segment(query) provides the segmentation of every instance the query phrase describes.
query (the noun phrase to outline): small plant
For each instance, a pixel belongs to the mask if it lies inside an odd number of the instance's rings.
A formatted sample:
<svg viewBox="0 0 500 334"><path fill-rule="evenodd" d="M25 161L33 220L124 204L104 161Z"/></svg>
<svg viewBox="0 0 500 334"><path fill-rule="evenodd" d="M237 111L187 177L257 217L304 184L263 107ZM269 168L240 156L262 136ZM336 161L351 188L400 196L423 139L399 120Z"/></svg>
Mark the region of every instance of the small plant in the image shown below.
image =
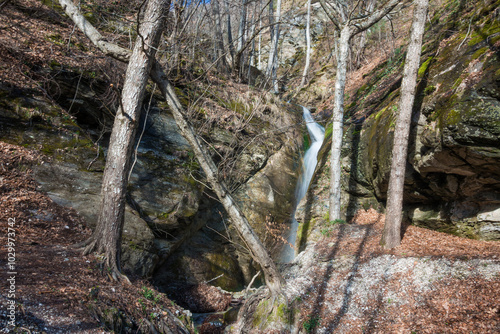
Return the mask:
<svg viewBox="0 0 500 334"><path fill-rule="evenodd" d="M424 90L424 94L426 95L430 95L436 91L436 87L434 86L427 86Z"/></svg>
<svg viewBox="0 0 500 334"><path fill-rule="evenodd" d="M324 229L320 229L322 230L320 231L323 236L325 236L329 237L330 235L330 229L326 228L322 228Z"/></svg>
<svg viewBox="0 0 500 334"><path fill-rule="evenodd" d="M303 323L303 326L306 331L306 332L310 333L319 325L320 321L319 317L317 316L313 316L311 317Z"/></svg>
<svg viewBox="0 0 500 334"><path fill-rule="evenodd" d="M342 219L336 219L332 221L330 221L330 225L345 224L346 224L346 221Z"/></svg>
<svg viewBox="0 0 500 334"><path fill-rule="evenodd" d="M146 299L150 300L154 300L155 298L153 290L148 288L144 286L142 288L142 294Z"/></svg>
<svg viewBox="0 0 500 334"><path fill-rule="evenodd" d="M138 301L138 302L141 306L143 313L146 313L146 305L142 299L140 297Z"/></svg>

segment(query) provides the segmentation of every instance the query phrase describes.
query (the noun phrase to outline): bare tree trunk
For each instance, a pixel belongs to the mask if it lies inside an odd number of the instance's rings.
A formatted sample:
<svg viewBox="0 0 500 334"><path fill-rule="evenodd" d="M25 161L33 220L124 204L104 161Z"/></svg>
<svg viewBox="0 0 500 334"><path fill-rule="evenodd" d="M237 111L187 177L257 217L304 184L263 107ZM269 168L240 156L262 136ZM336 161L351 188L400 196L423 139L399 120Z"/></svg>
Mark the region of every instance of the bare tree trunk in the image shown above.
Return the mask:
<svg viewBox="0 0 500 334"><path fill-rule="evenodd" d="M166 12L170 4L170 0L152 0L147 2L143 21L140 25L139 32L127 69L126 76L121 98L121 103L114 122L108 151L101 192L101 204L96 228L91 236L86 242L84 253L97 252L105 254L107 266L112 270L114 278L121 276L120 271L121 239L124 220L125 200L126 189L130 167L130 159L141 112L142 106L142 101L150 71L159 42ZM60 0L61 6L65 9L72 4L69 0Z"/></svg>
<svg viewBox="0 0 500 334"><path fill-rule="evenodd" d="M267 286L273 294L277 294L281 292L283 281L276 266L265 248L251 227L250 224L228 190L224 182L218 178L217 168L210 155L200 143L194 130L185 118L185 112L177 97L174 89L168 81L162 70L157 62L151 73L153 79L158 85L163 94L166 98L171 109L175 120L182 134L190 144L194 151L195 155L207 177L208 182L229 215L243 239L250 249L252 258L261 265L264 273Z"/></svg>
<svg viewBox="0 0 500 334"><path fill-rule="evenodd" d="M261 50L262 44L262 35L263 34L259 33L258 46L258 57L257 68L260 70L262 70L262 54ZM262 21L260 18L259 23L259 29L260 29L262 25Z"/></svg>
<svg viewBox="0 0 500 334"><path fill-rule="evenodd" d="M308 0L307 5L306 27L306 56L305 65L302 77L301 83L299 89L303 87L306 84L307 76L309 70L310 64L311 42L310 28L311 12L311 0Z"/></svg>
<svg viewBox="0 0 500 334"><path fill-rule="evenodd" d="M406 58L403 78L401 90L401 97L399 105L399 114L397 118L394 136L394 143L392 153L392 161L388 192L386 219L381 241L381 245L385 248L389 249L400 245L401 241L401 227L404 183L410 127L415 95L417 79L417 74L419 66L422 45L422 41L429 0L415 0L415 4L411 34Z"/></svg>
<svg viewBox="0 0 500 334"><path fill-rule="evenodd" d="M279 93L279 87L277 79L277 73L278 51L279 38L280 32L280 27L278 23L274 27L271 41L269 57L268 61L268 65L266 73L269 78L271 79L273 88L275 93ZM281 0L277 0L274 22L279 22L281 18Z"/></svg>
<svg viewBox="0 0 500 334"><path fill-rule="evenodd" d="M228 42L231 58L234 62L234 54L235 54L233 41L232 36L231 17L230 12L229 1L227 0L225 0L225 4L227 15L227 30Z"/></svg>
<svg viewBox="0 0 500 334"><path fill-rule="evenodd" d="M330 220L340 219L341 217L341 165L341 152L343 133L344 94L346 81L347 63L349 52L349 43L351 34L349 26L344 26L340 33L340 39L338 43L337 68L335 83L334 104L334 108L332 118L332 139L331 154L330 179L329 216Z"/></svg>
<svg viewBox="0 0 500 334"><path fill-rule="evenodd" d="M214 16L215 22L215 55L216 59L215 60L219 69L224 72L226 72L228 67L225 55L225 51L222 31L222 27L220 15L220 9L218 0L211 1L212 11Z"/></svg>
<svg viewBox="0 0 500 334"><path fill-rule="evenodd" d="M251 67L254 66L255 61L254 60L255 54L254 56L255 50L255 38L252 38L252 42L248 58L248 67L247 76L248 82L250 85L251 79ZM257 13L257 9L255 6L254 11L254 12L250 20L250 36L253 36L255 31L255 20L254 22L256 11Z"/></svg>
<svg viewBox="0 0 500 334"><path fill-rule="evenodd" d="M364 30L361 34L359 40L358 48L355 59L355 66L360 68L361 64L361 60L363 56L364 52L364 47L365 49L367 39L366 38L367 34L367 30ZM369 1L366 8L367 12L372 12L374 8L375 4L375 0L369 0Z"/></svg>
<svg viewBox="0 0 500 334"><path fill-rule="evenodd" d="M328 2L324 0L318 0L328 17L336 27L336 31L340 30L340 37L335 51L337 59L337 69L335 85L334 106L332 118L332 142L330 164L331 172L329 204L329 216L330 220L340 219L341 215L341 152L343 132L343 111L344 97L347 69L347 63L349 55L349 44L351 37L367 29L372 26L385 16L399 4L404 0L389 0L368 15L364 13L358 17L353 16L355 10L360 1L357 2L354 8L349 9L347 3L339 0Z"/></svg>
<svg viewBox="0 0 500 334"><path fill-rule="evenodd" d="M242 0L242 5L240 15L240 22L238 32L238 38L237 49L239 52L242 48L244 43L246 27L247 17L247 0Z"/></svg>
<svg viewBox="0 0 500 334"><path fill-rule="evenodd" d="M154 63L150 73L153 80L158 86L166 99L171 109L182 134L191 145L200 164L206 175L209 183L215 192L241 235L243 239L250 249L253 259L260 264L264 273L266 283L273 295L281 293L283 280L275 264L251 227L248 221L228 191L224 183L217 178L217 168L210 155L204 148L197 138L195 130L191 126L185 118L186 113L179 101L174 90L160 64L153 59L151 59ZM66 13L79 27L96 46L106 54L123 61L128 61L130 57L130 51L110 43L101 43L104 39L102 35L87 21L70 0L59 0Z"/></svg>

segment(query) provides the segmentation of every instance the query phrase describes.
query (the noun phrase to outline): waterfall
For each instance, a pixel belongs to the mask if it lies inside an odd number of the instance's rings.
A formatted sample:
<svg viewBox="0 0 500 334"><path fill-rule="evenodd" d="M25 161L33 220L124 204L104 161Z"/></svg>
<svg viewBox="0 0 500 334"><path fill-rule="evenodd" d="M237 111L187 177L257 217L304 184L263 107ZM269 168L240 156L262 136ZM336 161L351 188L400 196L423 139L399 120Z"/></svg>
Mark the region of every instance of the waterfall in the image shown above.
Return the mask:
<svg viewBox="0 0 500 334"><path fill-rule="evenodd" d="M310 146L305 153L303 160L303 169L297 184L295 195L296 201L296 208L305 195L307 191L317 164L317 156L323 142L325 129L323 127L315 122L310 112L307 108L303 107L303 115L311 141ZM287 240L291 245L295 246L297 231L298 227L298 223L295 219L295 209L292 216L291 226ZM281 256L281 262L287 263L292 261L295 256L295 249L286 244Z"/></svg>

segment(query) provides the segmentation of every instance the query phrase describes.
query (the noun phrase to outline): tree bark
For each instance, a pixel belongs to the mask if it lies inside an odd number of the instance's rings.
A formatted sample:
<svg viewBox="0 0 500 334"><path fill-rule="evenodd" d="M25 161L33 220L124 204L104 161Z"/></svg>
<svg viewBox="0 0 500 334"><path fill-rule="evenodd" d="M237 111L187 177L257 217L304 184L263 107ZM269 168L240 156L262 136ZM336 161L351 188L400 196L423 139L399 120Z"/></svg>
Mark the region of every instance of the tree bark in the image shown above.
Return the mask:
<svg viewBox="0 0 500 334"><path fill-rule="evenodd" d="M243 47L246 28L247 16L247 0L242 0L240 16L240 20L238 32L238 37L237 50L240 51Z"/></svg>
<svg viewBox="0 0 500 334"><path fill-rule="evenodd" d="M222 31L222 27L220 15L220 9L218 0L211 1L212 11L214 16L215 22L215 61L219 70L223 72L227 72L228 65L227 64L225 53L224 43Z"/></svg>
<svg viewBox="0 0 500 334"><path fill-rule="evenodd" d="M158 44L165 19L165 14L169 7L170 0L152 0L147 3L143 21L139 28L139 33L128 65L119 108L114 122L108 150L101 191L101 202L96 229L88 240L84 252L87 253L95 251L105 255L107 267L111 268L115 277L120 277L121 238L124 220L125 198L132 151L141 111L143 98L147 82ZM63 8L68 7L67 0L60 0Z"/></svg>
<svg viewBox="0 0 500 334"><path fill-rule="evenodd" d="M280 30L279 22L281 18L281 0L277 0L275 13L275 17L273 21L279 24L274 25L269 54L267 71L266 72L267 76L271 79L272 85L275 93L279 93L279 85L277 79L277 71L278 53L278 49Z"/></svg>
<svg viewBox="0 0 500 334"><path fill-rule="evenodd" d="M232 36L231 16L230 13L229 1L227 0L225 0L225 4L227 15L227 30L228 42L231 58L234 62L234 56L235 54L233 41Z"/></svg>
<svg viewBox="0 0 500 334"><path fill-rule="evenodd" d="M303 87L306 84L307 76L309 70L310 64L311 42L310 30L311 10L311 0L308 0L307 5L306 27L306 56L305 65L302 77L301 83L299 89Z"/></svg>
<svg viewBox="0 0 500 334"><path fill-rule="evenodd" d="M367 29L376 23L397 6L403 0L389 0L368 15L362 15L357 17L353 17L353 12L355 8L349 9L343 1L338 0L327 2L324 0L319 0L322 7L331 21L340 32L340 38L337 44L339 49L336 50L337 62L337 70L335 84L334 107L332 118L332 142L330 164L331 169L330 173L329 218L330 220L341 219L341 152L343 132L343 109L348 57L349 57L349 43L351 38L355 35Z"/></svg>
<svg viewBox="0 0 500 334"><path fill-rule="evenodd" d="M346 81L347 63L349 52L349 43L351 36L350 26L344 26L340 33L340 39L338 43L337 68L335 83L334 104L334 108L332 116L332 141L331 152L330 181L329 212L329 220L341 219L341 152L343 133L344 94Z"/></svg>
<svg viewBox="0 0 500 334"><path fill-rule="evenodd" d="M185 118L185 112L177 97L174 89L163 72L159 64L156 62L151 73L154 81L158 86L167 100L173 114L175 120L182 134L193 148L195 155L207 177L207 180L228 213L243 239L250 249L253 259L260 264L265 275L266 284L272 293L276 294L281 292L283 281L276 266L265 248L251 227L250 224L235 201L232 197L223 181L218 179L217 168L210 155L200 143L194 130Z"/></svg>
<svg viewBox="0 0 500 334"><path fill-rule="evenodd" d="M384 248L391 249L401 244L401 229L403 198L404 183L407 159L407 153L412 113L414 102L417 80L417 75L419 66L425 22L428 6L428 0L415 0L415 6L413 16L413 20L409 44L406 58L399 105L399 114L396 121L392 154L391 172L389 182L387 206L385 224L381 240L381 244Z"/></svg>

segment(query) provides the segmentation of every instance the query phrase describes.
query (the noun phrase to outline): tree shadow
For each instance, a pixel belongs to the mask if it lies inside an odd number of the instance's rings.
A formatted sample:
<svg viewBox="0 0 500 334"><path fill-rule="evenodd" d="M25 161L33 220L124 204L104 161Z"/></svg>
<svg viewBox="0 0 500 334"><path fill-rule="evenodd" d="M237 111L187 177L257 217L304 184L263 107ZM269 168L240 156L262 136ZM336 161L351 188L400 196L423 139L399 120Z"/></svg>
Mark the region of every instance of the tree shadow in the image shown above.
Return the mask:
<svg viewBox="0 0 500 334"><path fill-rule="evenodd" d="M354 256L354 262L349 272L349 276L343 292L343 299L341 307L337 312L333 320L328 324L326 332L331 333L335 331L339 324L341 319L345 316L349 309L352 299L352 286L359 269L360 258L371 231L373 228L375 223L366 225L358 226L365 231L362 239ZM330 260L325 278L322 284L323 291L320 291L320 298L323 299L326 291L327 284L333 270L333 262ZM331 259L338 252L341 234L340 232L335 246L331 253ZM342 236L345 232L346 228L351 227L348 225L342 225L341 228ZM319 308L321 304L316 303L315 307Z"/></svg>
<svg viewBox="0 0 500 334"><path fill-rule="evenodd" d="M357 203L355 194L352 194L356 189L358 182L356 178L359 172L359 153L361 137L361 132L365 118L363 118L352 123L354 127L352 134L351 149L351 160L350 173L348 183L348 188L347 190L349 198L348 203L346 210L346 219L348 220L353 217L357 209Z"/></svg>
<svg viewBox="0 0 500 334"><path fill-rule="evenodd" d="M374 227L375 223L364 225L357 225L343 224L339 225L335 243L330 250L327 255L321 256L321 260L327 260L328 262L325 273L320 277L316 281L311 287L306 290L305 294L315 293L317 297L312 308L311 314L320 315L324 306L325 296L328 292L328 284L336 268L336 264L333 260L338 254L341 248L341 241L352 232L363 231L363 236L354 255L354 261L348 272L348 277L347 282L343 290L343 297L342 304L332 320L327 324L323 324L326 329L325 333L333 333L337 329L340 322L349 310L352 300L352 287L359 270L360 260L363 251L370 235ZM379 296L380 302L382 304L382 296ZM316 334L316 328L311 331Z"/></svg>

